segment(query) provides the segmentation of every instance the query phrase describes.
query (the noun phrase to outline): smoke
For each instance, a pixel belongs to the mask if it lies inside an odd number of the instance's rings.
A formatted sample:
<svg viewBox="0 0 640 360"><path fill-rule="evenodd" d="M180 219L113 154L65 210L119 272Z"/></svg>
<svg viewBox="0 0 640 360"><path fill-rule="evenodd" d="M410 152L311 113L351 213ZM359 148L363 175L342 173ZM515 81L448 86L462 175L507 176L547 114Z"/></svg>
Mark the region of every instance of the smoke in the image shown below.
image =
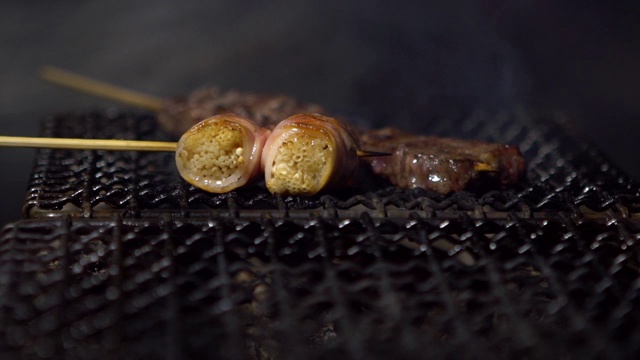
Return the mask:
<svg viewBox="0 0 640 360"><path fill-rule="evenodd" d="M637 19L633 12L589 2L519 1L498 0L406 1L360 0L236 1L160 0L152 2L131 0L93 1L20 2L10 1L0 3L0 15L5 31L0 32L0 45L4 49L0 62L0 126L15 135L35 135L41 118L63 111L116 105L40 83L35 75L40 65L51 64L121 85L161 96L181 94L206 84L269 93L283 93L321 104L333 112L350 115L374 126L393 125L426 133L434 131L427 117L453 113L465 114L477 108L504 109L533 102L560 107L605 112L615 108L622 119L625 108L638 109L637 71L632 71L638 62ZM31 165L32 152L21 152L20 166L13 168L17 178L26 179ZM14 181L4 186L12 196L17 215L24 187L16 188ZM618 131L629 139L608 138L616 146L636 143L632 131ZM620 153L637 153L637 148L623 148ZM5 161L2 168L16 166Z"/></svg>

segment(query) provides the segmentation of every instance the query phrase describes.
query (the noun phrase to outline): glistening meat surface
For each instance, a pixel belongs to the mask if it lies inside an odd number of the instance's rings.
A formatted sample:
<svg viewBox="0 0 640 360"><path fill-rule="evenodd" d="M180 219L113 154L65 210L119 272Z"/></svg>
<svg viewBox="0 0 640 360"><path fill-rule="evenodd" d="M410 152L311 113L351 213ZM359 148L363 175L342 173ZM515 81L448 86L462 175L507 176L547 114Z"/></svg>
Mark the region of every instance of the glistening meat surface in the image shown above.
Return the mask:
<svg viewBox="0 0 640 360"><path fill-rule="evenodd" d="M189 183L204 190L215 193L224 193L245 185L256 178L261 169L261 154L269 131L257 125L251 120L232 114L221 114L206 119L193 126L183 134L178 143L175 155L176 166L181 176Z"/></svg>
<svg viewBox="0 0 640 360"><path fill-rule="evenodd" d="M481 182L493 185L508 185L517 182L525 172L525 162L517 147L480 141L433 137L412 134L391 128L376 130L360 130L357 147L367 150L393 153L392 156L365 158L360 163L371 168L373 172L402 188L412 188L419 187L445 194L470 188ZM161 125L172 134L179 136L200 120L222 113L234 113L252 120L259 126L272 129L283 120L297 114L308 113L322 113L323 109L319 105L303 102L285 95L267 95L208 87L196 90L183 97L178 97L165 101L164 110L158 114ZM313 192L303 191L300 193L309 194ZM352 166L353 162L347 162Z"/></svg>
<svg viewBox="0 0 640 360"><path fill-rule="evenodd" d="M266 186L272 193L292 195L313 195L323 190L348 186L356 180L359 163L357 152L358 148L356 138L345 124L335 119L317 114L298 114L285 119L275 127L266 141L262 154L262 164L264 169Z"/></svg>
<svg viewBox="0 0 640 360"><path fill-rule="evenodd" d="M391 128L385 128L364 133L360 138L360 146L367 148L374 148L378 151L390 152L391 156L383 157L363 158L369 164L373 172L389 180L392 184L404 188L414 188L419 187L444 194L465 189L482 180L487 180L505 185L516 183L525 172L525 162L518 148L514 146L478 141L416 135Z"/></svg>

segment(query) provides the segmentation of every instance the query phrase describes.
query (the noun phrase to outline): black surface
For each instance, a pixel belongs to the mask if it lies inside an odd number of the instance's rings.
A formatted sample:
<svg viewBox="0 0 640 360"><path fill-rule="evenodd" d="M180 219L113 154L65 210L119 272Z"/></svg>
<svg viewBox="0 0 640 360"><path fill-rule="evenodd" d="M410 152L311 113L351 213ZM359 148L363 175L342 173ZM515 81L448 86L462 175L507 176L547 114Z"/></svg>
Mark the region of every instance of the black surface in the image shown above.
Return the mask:
<svg viewBox="0 0 640 360"><path fill-rule="evenodd" d="M640 171L636 162L639 105L638 74L635 67L639 60L637 13L630 5L602 5L596 2L513 2L490 0L445 2L325 1L234 2L160 1L152 5L142 1L31 2L3 1L0 8L3 30L0 34L0 127L3 133L14 135L36 135L39 122L48 115L73 109L104 108L114 104L40 83L34 75L42 64L52 64L121 85L163 96L183 93L205 83L256 91L286 93L326 105L331 111L353 114L377 124L392 124L425 132L433 130L421 114L482 107L507 108L523 104L564 110L580 130L596 140L599 146L627 171L638 178ZM1 149L2 223L18 218L33 162L34 150Z"/></svg>
<svg viewBox="0 0 640 360"><path fill-rule="evenodd" d="M418 218L400 221L366 216L350 219L261 219L253 222L240 219L109 220L69 219L18 222L0 231L0 320L0 352L11 359L78 358L180 359L203 358L230 359L426 359L441 358L470 359L547 359L551 357L590 359L636 359L640 353L638 270L638 224L627 220L591 221L579 217L538 220L512 217L508 220L475 219L462 215L457 219Z"/></svg>

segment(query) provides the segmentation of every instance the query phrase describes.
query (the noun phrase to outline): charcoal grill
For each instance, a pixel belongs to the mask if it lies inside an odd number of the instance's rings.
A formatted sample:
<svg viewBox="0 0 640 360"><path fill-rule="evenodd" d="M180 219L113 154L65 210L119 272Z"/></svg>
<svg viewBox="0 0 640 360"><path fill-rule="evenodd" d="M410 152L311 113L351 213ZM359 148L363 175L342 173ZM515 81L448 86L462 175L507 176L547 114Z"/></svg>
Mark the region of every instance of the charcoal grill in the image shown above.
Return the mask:
<svg viewBox="0 0 640 360"><path fill-rule="evenodd" d="M168 358L286 359L577 358L636 358L640 353L640 188L594 148L561 125L558 115L518 112L476 113L450 118L429 119L435 134L518 144L528 161L528 177L518 186L462 192L445 196L422 190L400 190L381 183L364 182L354 189L307 198L272 196L259 184L222 195L207 194L178 179L171 154L126 152L39 150L23 209L25 219L6 226L0 234L0 349L11 358ZM149 114L98 111L59 115L43 122L43 136L169 140Z"/></svg>

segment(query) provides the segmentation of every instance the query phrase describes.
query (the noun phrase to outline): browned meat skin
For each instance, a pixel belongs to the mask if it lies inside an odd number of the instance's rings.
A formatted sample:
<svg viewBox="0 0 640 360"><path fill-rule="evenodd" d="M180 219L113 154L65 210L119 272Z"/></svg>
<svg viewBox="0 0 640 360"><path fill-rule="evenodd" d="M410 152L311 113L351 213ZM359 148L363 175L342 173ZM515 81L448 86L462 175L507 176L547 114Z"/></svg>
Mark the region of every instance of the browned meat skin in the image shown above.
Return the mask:
<svg viewBox="0 0 640 360"><path fill-rule="evenodd" d="M299 101L291 97L282 95L266 95L234 90L224 90L214 87L206 87L195 90L186 96L173 98L165 101L163 111L159 112L158 119L163 128L177 137L181 135L194 125L202 120L218 114L232 113L252 120L259 126L271 129L282 120L299 113L324 113L323 109L318 105Z"/></svg>
<svg viewBox="0 0 640 360"><path fill-rule="evenodd" d="M356 137L344 123L336 119L316 114L297 114L282 121L275 127L266 141L262 154L262 164L264 169L266 186L273 193L292 195L313 195L323 190L341 188L351 185L356 179L359 166L359 160L357 156L358 145Z"/></svg>
<svg viewBox="0 0 640 360"><path fill-rule="evenodd" d="M201 121L184 133L178 142L175 155L176 166L180 174L186 181L199 188L214 193L225 193L242 186L256 178L261 169L261 156L269 131L256 125L253 121L233 114L220 114Z"/></svg>
<svg viewBox="0 0 640 360"><path fill-rule="evenodd" d="M384 157L366 158L362 160L369 163L373 172L386 178L393 184L403 188L414 188L419 187L445 194L467 188L481 177L492 177L498 182L505 185L516 183L525 172L525 161L517 147L507 145L471 140L466 140L415 135L392 128L385 128L364 133L359 140L362 148L373 148L377 151L390 152L392 156Z"/></svg>
<svg viewBox="0 0 640 360"><path fill-rule="evenodd" d="M490 178L494 182L506 185L515 183L521 178L525 170L524 160L517 147L478 141L431 137L414 135L395 129L387 128L378 130L358 129L360 143L359 147L364 150L391 152L393 156L365 158L361 161L371 167L374 172L400 187L407 188L421 187L439 192L444 194L465 189L476 183L479 178ZM196 123L211 116L226 113L231 113L251 119L258 125L271 130L281 121L297 114L308 113L325 113L320 105L302 102L288 96L280 95L273 96L233 90L224 90L214 87L205 87L194 91L185 96L166 100L164 110L158 114L159 121L166 130L178 138Z"/></svg>

